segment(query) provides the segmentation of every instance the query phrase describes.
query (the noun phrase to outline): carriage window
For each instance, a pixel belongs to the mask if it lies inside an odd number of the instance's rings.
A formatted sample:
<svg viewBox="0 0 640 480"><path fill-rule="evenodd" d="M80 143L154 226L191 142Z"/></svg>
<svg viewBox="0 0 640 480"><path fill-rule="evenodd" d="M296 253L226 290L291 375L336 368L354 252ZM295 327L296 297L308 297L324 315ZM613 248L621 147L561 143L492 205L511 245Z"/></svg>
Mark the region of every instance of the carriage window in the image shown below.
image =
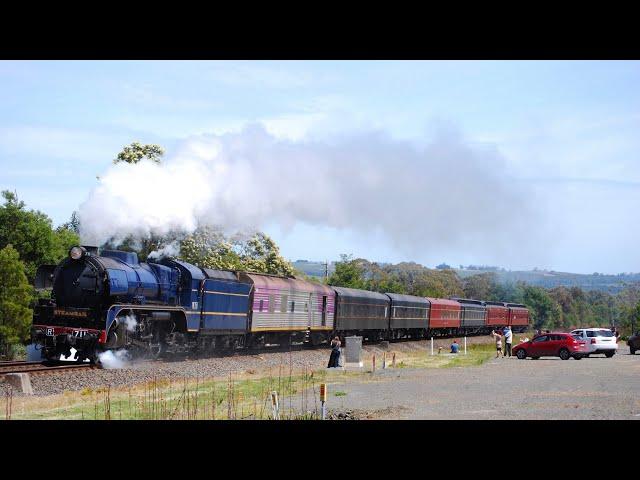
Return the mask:
<svg viewBox="0 0 640 480"><path fill-rule="evenodd" d="M261 299L259 305L259 311L262 312L263 310L263 304L264 300Z"/></svg>
<svg viewBox="0 0 640 480"><path fill-rule="evenodd" d="M291 303L291 312L293 313L295 310L295 303L293 300Z"/></svg>
<svg viewBox="0 0 640 480"><path fill-rule="evenodd" d="M305 312L308 312L309 310L309 303L306 303L305 301Z"/></svg>
<svg viewBox="0 0 640 480"><path fill-rule="evenodd" d="M281 305L280 307L281 313L286 313L287 309L287 295L282 295L281 298Z"/></svg>

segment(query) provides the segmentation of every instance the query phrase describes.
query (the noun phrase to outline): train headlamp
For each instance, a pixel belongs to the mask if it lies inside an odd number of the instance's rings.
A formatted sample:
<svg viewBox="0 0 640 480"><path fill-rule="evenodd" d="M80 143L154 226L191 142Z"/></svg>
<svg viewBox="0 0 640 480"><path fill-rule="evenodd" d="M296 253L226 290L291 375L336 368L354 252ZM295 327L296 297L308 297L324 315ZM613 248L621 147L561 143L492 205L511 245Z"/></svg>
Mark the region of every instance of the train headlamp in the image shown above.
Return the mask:
<svg viewBox="0 0 640 480"><path fill-rule="evenodd" d="M85 254L86 250L83 248L79 246L75 246L70 249L69 254L69 255L71 259L76 260L80 259Z"/></svg>

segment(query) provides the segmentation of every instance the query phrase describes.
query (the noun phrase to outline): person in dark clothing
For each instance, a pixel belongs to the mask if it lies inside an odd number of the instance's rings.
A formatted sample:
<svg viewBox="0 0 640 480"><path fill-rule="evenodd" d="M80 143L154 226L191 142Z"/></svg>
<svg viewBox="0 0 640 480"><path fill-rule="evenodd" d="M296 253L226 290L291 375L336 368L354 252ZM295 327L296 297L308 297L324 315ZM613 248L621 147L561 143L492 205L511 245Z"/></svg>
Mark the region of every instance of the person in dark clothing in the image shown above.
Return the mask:
<svg viewBox="0 0 640 480"><path fill-rule="evenodd" d="M341 343L337 336L331 341L331 352L329 361L328 368L339 368L340 349Z"/></svg>

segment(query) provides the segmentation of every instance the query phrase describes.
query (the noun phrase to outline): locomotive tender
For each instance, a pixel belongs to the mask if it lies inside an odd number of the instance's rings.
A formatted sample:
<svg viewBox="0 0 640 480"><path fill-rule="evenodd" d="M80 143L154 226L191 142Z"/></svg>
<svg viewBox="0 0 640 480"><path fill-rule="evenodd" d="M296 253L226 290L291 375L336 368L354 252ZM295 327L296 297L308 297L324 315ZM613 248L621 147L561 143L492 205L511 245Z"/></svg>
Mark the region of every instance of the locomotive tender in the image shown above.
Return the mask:
<svg viewBox="0 0 640 480"><path fill-rule="evenodd" d="M67 359L74 347L77 361L94 360L101 351L125 348L139 351L156 358L167 352L210 351L232 350L244 347L257 348L270 344L289 345L295 341L320 345L334 336L360 335L371 341L486 333L495 328L511 325L514 331L525 331L529 322L529 313L524 305L463 299L435 299L322 285L300 279L248 272L232 272L201 268L173 258L163 258L157 263L139 261L136 253L104 249L99 256L97 247L75 247L70 249L69 256L57 265L41 265L36 276L36 288L52 288L51 299L41 299L33 312L32 342L41 348L43 358L56 359L63 354Z"/></svg>

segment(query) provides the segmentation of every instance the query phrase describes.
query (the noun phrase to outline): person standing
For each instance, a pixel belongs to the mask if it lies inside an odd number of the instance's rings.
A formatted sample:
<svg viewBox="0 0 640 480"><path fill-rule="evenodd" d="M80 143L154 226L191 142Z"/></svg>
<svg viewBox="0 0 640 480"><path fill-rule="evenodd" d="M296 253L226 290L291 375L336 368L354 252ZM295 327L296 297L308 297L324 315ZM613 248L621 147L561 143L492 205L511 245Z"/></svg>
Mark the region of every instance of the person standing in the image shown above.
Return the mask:
<svg viewBox="0 0 640 480"><path fill-rule="evenodd" d="M331 352L329 361L328 368L339 368L340 351L341 343L337 335L331 342Z"/></svg>
<svg viewBox="0 0 640 480"><path fill-rule="evenodd" d="M512 338L513 338L512 332L510 326L506 326L504 331L505 339L505 356L507 356L511 357Z"/></svg>
<svg viewBox="0 0 640 480"><path fill-rule="evenodd" d="M492 330L491 334L494 338L496 343L496 358L497 358L502 355L502 336L494 330Z"/></svg>

